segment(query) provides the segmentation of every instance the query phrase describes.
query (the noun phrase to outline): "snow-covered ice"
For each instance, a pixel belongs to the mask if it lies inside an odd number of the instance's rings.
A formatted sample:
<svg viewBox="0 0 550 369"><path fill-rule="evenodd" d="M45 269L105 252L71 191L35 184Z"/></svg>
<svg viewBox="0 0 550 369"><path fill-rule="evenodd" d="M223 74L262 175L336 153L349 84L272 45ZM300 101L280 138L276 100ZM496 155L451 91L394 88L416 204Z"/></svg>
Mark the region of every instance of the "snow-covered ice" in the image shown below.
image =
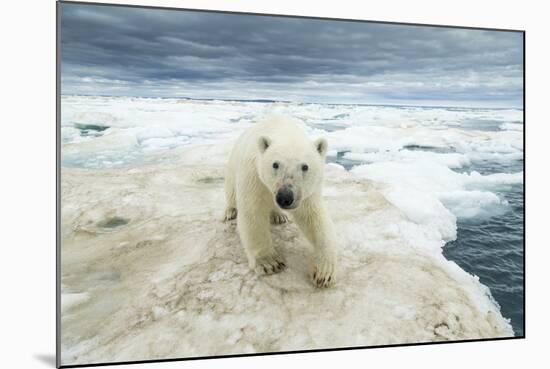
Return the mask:
<svg viewBox="0 0 550 369"><path fill-rule="evenodd" d="M483 111L426 110L422 115L410 108L245 103L160 99L63 97L62 104L62 279L62 364L74 364L375 345L512 336L513 332L487 287L441 254L445 243L456 238L456 217L493 216L505 205L492 189L522 183L522 173L484 174L455 171L489 155L521 155L522 132L507 124L482 131L460 128L471 119L498 119L515 122L521 118L515 110ZM310 136L327 136L333 155L362 162L349 171L337 164L327 163L324 195L341 239L338 285L327 290L315 289L309 281L311 248L292 223L273 227L274 244L286 255L288 269L277 275L258 277L249 269L233 223L224 223L223 167L233 139L260 114L273 111L301 118Z"/></svg>

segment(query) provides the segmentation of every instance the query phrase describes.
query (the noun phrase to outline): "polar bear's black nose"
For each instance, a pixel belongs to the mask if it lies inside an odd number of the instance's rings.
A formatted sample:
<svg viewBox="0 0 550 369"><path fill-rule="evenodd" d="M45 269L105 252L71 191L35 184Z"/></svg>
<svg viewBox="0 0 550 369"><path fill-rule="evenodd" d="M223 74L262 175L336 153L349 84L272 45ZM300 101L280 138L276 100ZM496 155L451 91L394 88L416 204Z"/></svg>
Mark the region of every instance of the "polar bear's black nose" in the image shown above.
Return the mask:
<svg viewBox="0 0 550 369"><path fill-rule="evenodd" d="M282 187L277 193L276 197L276 201L279 206L284 209L289 208L290 208L294 201L294 195L291 189L287 187Z"/></svg>

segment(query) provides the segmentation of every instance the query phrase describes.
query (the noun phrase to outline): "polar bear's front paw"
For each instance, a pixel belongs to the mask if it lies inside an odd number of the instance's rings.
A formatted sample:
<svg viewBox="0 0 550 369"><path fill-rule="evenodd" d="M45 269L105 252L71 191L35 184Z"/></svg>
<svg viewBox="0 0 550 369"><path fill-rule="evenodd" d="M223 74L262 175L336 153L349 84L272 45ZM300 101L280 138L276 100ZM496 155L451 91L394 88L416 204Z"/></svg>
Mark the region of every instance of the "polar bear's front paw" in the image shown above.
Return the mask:
<svg viewBox="0 0 550 369"><path fill-rule="evenodd" d="M256 267L255 269L258 274L263 274L267 275L276 273L280 272L286 268L286 265L284 260L281 256L276 253L274 254L256 259Z"/></svg>
<svg viewBox="0 0 550 369"><path fill-rule="evenodd" d="M225 212L224 222L225 221L229 221L235 219L237 216L237 209L233 207L228 207Z"/></svg>
<svg viewBox="0 0 550 369"><path fill-rule="evenodd" d="M274 224L283 224L289 221L287 215L284 214L279 212L273 211L271 214L271 223Z"/></svg>
<svg viewBox="0 0 550 369"><path fill-rule="evenodd" d="M314 286L322 288L331 286L335 281L335 261L330 258L323 258L317 262L312 275L312 279Z"/></svg>

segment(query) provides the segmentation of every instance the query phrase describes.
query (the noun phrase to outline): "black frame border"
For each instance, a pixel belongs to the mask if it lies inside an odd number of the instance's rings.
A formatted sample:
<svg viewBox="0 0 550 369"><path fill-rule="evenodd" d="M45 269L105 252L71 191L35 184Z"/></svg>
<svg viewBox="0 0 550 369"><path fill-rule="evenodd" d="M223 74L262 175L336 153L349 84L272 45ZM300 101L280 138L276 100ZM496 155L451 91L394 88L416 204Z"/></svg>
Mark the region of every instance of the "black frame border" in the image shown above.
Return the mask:
<svg viewBox="0 0 550 369"><path fill-rule="evenodd" d="M144 5L109 3L63 0L56 0L56 96L56 218L56 338L56 368L74 368L153 363L174 362L215 359L278 355L342 351L366 349L389 348L463 343L517 340L526 339L526 201L526 106L526 30L512 29L417 23L340 18L248 12L170 7ZM523 224L523 335L510 337L500 337L451 341L404 343L399 344L341 347L317 349L285 351L186 357L151 360L142 360L66 365L61 365L61 230L61 65L61 10L62 4L69 4L114 7L151 9L226 14L247 15L269 17L291 18L379 24L476 30L522 33L523 37L523 175L523 207L524 211Z"/></svg>

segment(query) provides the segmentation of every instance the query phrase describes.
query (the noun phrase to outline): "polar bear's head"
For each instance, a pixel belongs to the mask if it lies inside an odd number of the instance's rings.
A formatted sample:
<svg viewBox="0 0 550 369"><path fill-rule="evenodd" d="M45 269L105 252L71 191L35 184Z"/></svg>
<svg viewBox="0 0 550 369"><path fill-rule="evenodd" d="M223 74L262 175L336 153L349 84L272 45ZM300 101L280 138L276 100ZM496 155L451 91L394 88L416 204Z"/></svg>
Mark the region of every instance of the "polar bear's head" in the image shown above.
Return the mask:
<svg viewBox="0 0 550 369"><path fill-rule="evenodd" d="M328 146L325 138L320 138L312 142L308 140L304 145L291 145L287 142L282 143L274 142L268 137L262 135L257 142L260 152L258 164L259 177L266 187L271 191L275 203L281 208L287 210L296 209L302 201L321 189L324 165Z"/></svg>

